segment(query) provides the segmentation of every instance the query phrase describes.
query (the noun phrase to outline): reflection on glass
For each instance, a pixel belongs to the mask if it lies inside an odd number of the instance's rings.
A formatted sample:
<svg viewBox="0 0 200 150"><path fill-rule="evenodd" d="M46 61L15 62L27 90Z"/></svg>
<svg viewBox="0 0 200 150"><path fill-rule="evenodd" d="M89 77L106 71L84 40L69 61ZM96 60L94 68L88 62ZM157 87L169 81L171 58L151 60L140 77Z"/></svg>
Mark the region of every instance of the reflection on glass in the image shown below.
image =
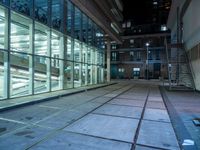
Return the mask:
<svg viewBox="0 0 200 150"><path fill-rule="evenodd" d="M91 64L91 51L92 51L90 46L89 48L88 46L87 55L87 62Z"/></svg>
<svg viewBox="0 0 200 150"><path fill-rule="evenodd" d="M15 53L11 53L10 58L10 91L11 97L17 97L26 95L30 94L30 87L29 80L30 82L29 64L29 57L32 57L30 56L25 54Z"/></svg>
<svg viewBox="0 0 200 150"><path fill-rule="evenodd" d="M64 87L65 86L68 88L73 88L73 62L67 61L66 60L64 67L64 78L68 80L64 83Z"/></svg>
<svg viewBox="0 0 200 150"><path fill-rule="evenodd" d="M74 46L75 44L74 49L74 61L79 62L80 62L81 58L80 60L81 56L81 43L79 41L75 40L75 42Z"/></svg>
<svg viewBox="0 0 200 150"><path fill-rule="evenodd" d="M35 56L34 59L34 67L35 65L34 72L34 93L40 93L47 92L48 88L49 88L47 84L48 79L47 77L47 73L49 73L48 66L47 68L48 64L47 66L48 60L49 58L37 56Z"/></svg>
<svg viewBox="0 0 200 150"><path fill-rule="evenodd" d="M100 60L99 65L101 65L102 67L103 63L103 59L104 53L101 52L99 58Z"/></svg>
<svg viewBox="0 0 200 150"><path fill-rule="evenodd" d="M48 21L47 17L49 16L48 13L48 0L35 0L35 19L39 21L40 22L45 23L43 24L47 24L47 19Z"/></svg>
<svg viewBox="0 0 200 150"><path fill-rule="evenodd" d="M88 64L88 69L87 72L88 70L87 76L88 74L88 84L92 84L92 65Z"/></svg>
<svg viewBox="0 0 200 150"><path fill-rule="evenodd" d="M75 19L74 23L75 21L74 26L74 30L75 38L79 40L81 40L82 39L81 34L81 12L76 6L75 9L75 17L74 21Z"/></svg>
<svg viewBox="0 0 200 150"><path fill-rule="evenodd" d="M87 72L86 74L87 70L87 64L82 64L82 69L81 76L82 80L81 78L82 82L82 85L86 85L87 83L86 84L87 78Z"/></svg>
<svg viewBox="0 0 200 150"><path fill-rule="evenodd" d="M99 83L103 80L104 54L102 49L104 45L104 33L97 25L70 2L70 0L49 0L51 1L43 0L0 0L1 5L0 8L0 99L4 99L8 97L16 97L38 93L42 93L46 92L83 86L86 85ZM67 36L59 31L62 29L61 24L63 14L62 13L63 2L67 2L66 18ZM10 68L6 68L8 59L8 47L10 47ZM5 85L8 76L11 84ZM9 7L1 4L11 2ZM10 19L8 22L8 9L10 12ZM26 17L34 14L34 18ZM34 1L35 7L31 6ZM7 91L8 88L11 91Z"/></svg>
<svg viewBox="0 0 200 150"><path fill-rule="evenodd" d="M55 32L52 31L51 36L51 54L53 58L62 58L61 55L60 40L61 38L59 33Z"/></svg>
<svg viewBox="0 0 200 150"><path fill-rule="evenodd" d="M57 0L52 0L52 27L56 29L60 30L61 26L61 12L62 14L61 9L62 11L61 6L61 1Z"/></svg>
<svg viewBox="0 0 200 150"><path fill-rule="evenodd" d="M4 4L8 4L8 0L0 0L0 3Z"/></svg>
<svg viewBox="0 0 200 150"><path fill-rule="evenodd" d="M65 59L69 60L73 60L72 46L72 40L69 36L66 41L68 42L64 44L68 44L66 46L67 49L65 51Z"/></svg>
<svg viewBox="0 0 200 150"><path fill-rule="evenodd" d="M96 68L97 66L96 65L92 65L92 72L91 70L92 76L91 74L92 80L92 84L96 84L96 74L97 76L96 72Z"/></svg>
<svg viewBox="0 0 200 150"><path fill-rule="evenodd" d="M74 87L80 87L81 85L81 63L75 63L74 66Z"/></svg>
<svg viewBox="0 0 200 150"><path fill-rule="evenodd" d="M7 53L0 50L0 99L3 99L4 97L4 92L6 92L4 86L4 53Z"/></svg>
<svg viewBox="0 0 200 150"><path fill-rule="evenodd" d="M85 44L83 44L82 49L82 61L83 63L87 63L87 53L88 49L87 51L87 45Z"/></svg>
<svg viewBox="0 0 200 150"><path fill-rule="evenodd" d="M34 41L35 47L35 54L45 56L47 56L48 50L48 40L47 35L49 32L46 27L41 24L37 23L35 25L35 43Z"/></svg>
<svg viewBox="0 0 200 150"><path fill-rule="evenodd" d="M88 26L88 35L87 39L88 41L88 45L93 45L94 41L94 35L93 37L94 30L93 32L94 27L93 29L93 24L92 20L89 19Z"/></svg>
<svg viewBox="0 0 200 150"><path fill-rule="evenodd" d="M83 36L82 41L86 43L87 43L87 28L88 22L88 18L84 13L83 15L82 19L83 17L82 22L82 32Z"/></svg>
<svg viewBox="0 0 200 150"><path fill-rule="evenodd" d="M12 9L24 14L30 16L30 14L31 8L32 8L34 7L30 6L31 2L31 0L11 0L11 7Z"/></svg>
<svg viewBox="0 0 200 150"><path fill-rule="evenodd" d="M60 70L60 65L58 64L61 64L63 60L55 59L51 59L51 90L53 91L62 89L61 88L61 77L60 72L59 68Z"/></svg>
<svg viewBox="0 0 200 150"><path fill-rule="evenodd" d="M5 44L4 46L5 42L5 38L4 40L5 36L5 12L3 8L1 6L0 8L0 48L4 49L5 47L4 48Z"/></svg>
<svg viewBox="0 0 200 150"><path fill-rule="evenodd" d="M67 0L67 34L70 35L71 35L72 26L75 26L73 25L72 24L72 19L74 15L73 11L74 13L74 6L71 2L70 0Z"/></svg>
<svg viewBox="0 0 200 150"><path fill-rule="evenodd" d="M22 52L30 53L30 36L32 35L29 35L30 31L29 32L30 28L29 29L30 20L27 18L25 18L20 15L15 14L17 13L12 13L11 16L11 36L10 38L11 42L10 44L11 50L15 51Z"/></svg>
<svg viewBox="0 0 200 150"><path fill-rule="evenodd" d="M91 49L91 64L94 64L95 62L95 53L94 49Z"/></svg>

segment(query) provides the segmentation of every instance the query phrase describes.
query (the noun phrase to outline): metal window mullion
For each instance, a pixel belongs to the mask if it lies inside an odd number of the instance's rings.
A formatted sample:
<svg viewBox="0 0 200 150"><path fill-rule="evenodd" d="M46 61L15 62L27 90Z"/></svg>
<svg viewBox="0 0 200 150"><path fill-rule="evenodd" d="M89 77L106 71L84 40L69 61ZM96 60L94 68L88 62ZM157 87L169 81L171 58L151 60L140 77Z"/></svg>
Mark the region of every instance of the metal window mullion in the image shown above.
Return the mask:
<svg viewBox="0 0 200 150"><path fill-rule="evenodd" d="M34 94L34 29L35 25L33 19L30 25L29 24L29 28L30 44L30 49L29 64L29 94Z"/></svg>
<svg viewBox="0 0 200 150"><path fill-rule="evenodd" d="M7 49L7 52L4 52L4 89L5 89L4 93L4 97L5 99L9 99L10 97L10 35L11 31L10 33L11 23L11 14L10 9L7 10L5 14L5 35L6 33L5 40L5 49Z"/></svg>
<svg viewBox="0 0 200 150"><path fill-rule="evenodd" d="M72 6L71 17L71 45L72 43L71 47L72 61L73 63L72 64L71 75L73 83L72 81L72 86L74 89L74 65L75 67L74 62L74 44L75 46L74 41L74 36L75 38L74 33L75 35L74 30L74 26L75 12L75 8L73 4L70 6Z"/></svg>
<svg viewBox="0 0 200 150"><path fill-rule="evenodd" d="M46 69L47 77L47 90L50 91L51 91L51 29L49 30L47 30L47 59L46 57L47 61L47 71Z"/></svg>

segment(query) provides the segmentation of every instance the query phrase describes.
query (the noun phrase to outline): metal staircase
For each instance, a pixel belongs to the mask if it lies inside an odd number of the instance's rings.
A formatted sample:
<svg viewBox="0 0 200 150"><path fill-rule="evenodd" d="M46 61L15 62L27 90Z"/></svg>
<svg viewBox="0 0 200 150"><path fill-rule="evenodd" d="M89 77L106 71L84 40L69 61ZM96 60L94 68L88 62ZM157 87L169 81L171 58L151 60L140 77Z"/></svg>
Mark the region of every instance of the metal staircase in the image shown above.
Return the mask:
<svg viewBox="0 0 200 150"><path fill-rule="evenodd" d="M182 45L183 44L168 44L166 40L165 39L166 51L168 67L168 75L169 89L172 90L195 90L195 86L191 70L189 63L189 60L186 52Z"/></svg>

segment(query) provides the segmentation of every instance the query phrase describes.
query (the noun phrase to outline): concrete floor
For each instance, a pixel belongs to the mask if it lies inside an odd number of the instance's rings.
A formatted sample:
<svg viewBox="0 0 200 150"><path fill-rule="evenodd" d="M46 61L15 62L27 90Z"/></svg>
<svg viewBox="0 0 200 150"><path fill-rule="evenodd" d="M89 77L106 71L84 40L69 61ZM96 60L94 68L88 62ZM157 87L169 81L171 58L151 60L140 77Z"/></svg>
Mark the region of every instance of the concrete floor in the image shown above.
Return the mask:
<svg viewBox="0 0 200 150"><path fill-rule="evenodd" d="M159 89L157 82L149 82L121 81L117 84L64 97L59 98L49 101L6 111L0 113L0 150L21 150L26 149L43 150L47 149L70 150L129 150L133 149L140 150L167 149L176 150L180 149L176 134L173 127L167 110Z"/></svg>

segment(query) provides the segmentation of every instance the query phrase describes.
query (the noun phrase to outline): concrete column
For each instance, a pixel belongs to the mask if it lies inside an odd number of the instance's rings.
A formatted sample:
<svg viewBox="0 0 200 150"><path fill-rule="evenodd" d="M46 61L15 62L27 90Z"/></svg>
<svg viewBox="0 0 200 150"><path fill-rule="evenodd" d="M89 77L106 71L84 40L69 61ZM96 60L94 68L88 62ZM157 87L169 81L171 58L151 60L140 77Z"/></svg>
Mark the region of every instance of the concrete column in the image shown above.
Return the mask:
<svg viewBox="0 0 200 150"><path fill-rule="evenodd" d="M111 48L111 44L109 39L107 39L107 82L110 82L111 78L110 80L110 68L111 70L110 66L110 62Z"/></svg>

